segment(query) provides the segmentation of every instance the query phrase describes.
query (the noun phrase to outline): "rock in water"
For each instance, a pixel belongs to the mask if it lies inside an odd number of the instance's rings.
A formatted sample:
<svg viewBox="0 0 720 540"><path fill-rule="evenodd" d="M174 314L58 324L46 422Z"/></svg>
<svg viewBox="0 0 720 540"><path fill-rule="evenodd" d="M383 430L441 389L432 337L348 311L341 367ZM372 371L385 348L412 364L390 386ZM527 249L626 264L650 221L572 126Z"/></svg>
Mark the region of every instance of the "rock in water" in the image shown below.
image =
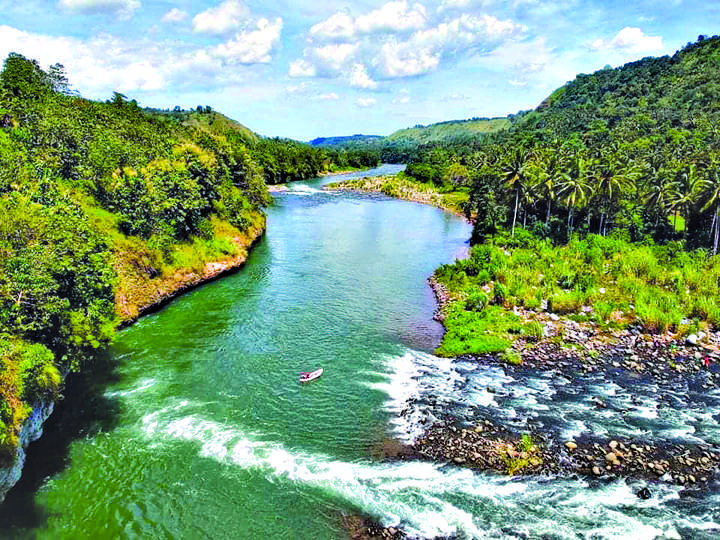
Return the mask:
<svg viewBox="0 0 720 540"><path fill-rule="evenodd" d="M641 499L646 500L650 499L652 496L651 492L646 486L638 491L636 495Z"/></svg>

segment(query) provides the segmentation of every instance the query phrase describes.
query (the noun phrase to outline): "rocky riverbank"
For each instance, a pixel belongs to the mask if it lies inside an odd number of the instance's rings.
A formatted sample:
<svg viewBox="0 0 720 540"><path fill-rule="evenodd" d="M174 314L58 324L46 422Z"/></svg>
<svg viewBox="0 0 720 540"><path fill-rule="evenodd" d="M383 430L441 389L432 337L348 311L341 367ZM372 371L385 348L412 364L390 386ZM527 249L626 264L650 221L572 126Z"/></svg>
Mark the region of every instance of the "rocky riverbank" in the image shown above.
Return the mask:
<svg viewBox="0 0 720 540"><path fill-rule="evenodd" d="M621 439L603 440L589 437L566 441L562 444L542 434L524 435L514 434L488 421L481 422L473 429L457 427L451 420L431 427L413 446L417 454L434 461L447 462L475 469L513 475L577 475L608 478L622 477L674 483L680 485L703 487L714 478L720 465L720 448L704 445L651 444L638 440Z"/></svg>
<svg viewBox="0 0 720 540"><path fill-rule="evenodd" d="M232 239L238 254L223 259L209 262L201 269L186 268L167 276L158 276L151 268L131 262L122 266L120 271L122 284L116 295L116 310L124 326L130 325L144 315L158 309L179 296L203 284L213 281L238 269L244 264L251 248L262 236L265 230L265 220L263 216L260 224L247 230Z"/></svg>
<svg viewBox="0 0 720 540"><path fill-rule="evenodd" d="M461 192L441 193L431 186L418 183L399 176L378 176L374 177L367 177L328 184L323 189L334 191L351 191L377 193L381 193L394 198L431 205L463 217L462 205L467 199L467 194Z"/></svg>

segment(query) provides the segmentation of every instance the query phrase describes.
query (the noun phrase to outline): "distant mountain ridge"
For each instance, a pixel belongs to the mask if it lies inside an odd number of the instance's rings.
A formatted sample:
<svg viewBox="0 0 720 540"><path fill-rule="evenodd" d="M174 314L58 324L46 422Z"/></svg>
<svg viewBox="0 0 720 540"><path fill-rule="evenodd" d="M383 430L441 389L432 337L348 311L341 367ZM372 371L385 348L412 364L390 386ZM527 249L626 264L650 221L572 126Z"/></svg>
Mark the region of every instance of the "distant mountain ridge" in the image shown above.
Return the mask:
<svg viewBox="0 0 720 540"><path fill-rule="evenodd" d="M356 135L346 136L320 137L308 142L312 146L342 146L350 144L355 145L364 143L371 144L383 140L385 137L378 135L372 135L354 134Z"/></svg>
<svg viewBox="0 0 720 540"><path fill-rule="evenodd" d="M387 136L367 135L357 134L350 136L320 137L309 142L313 146L335 146L339 147L363 145L381 145L385 144L398 145L418 145L470 139L482 135L499 132L511 126L512 122L508 117L490 118L476 118L445 121L427 125L422 125L401 129Z"/></svg>

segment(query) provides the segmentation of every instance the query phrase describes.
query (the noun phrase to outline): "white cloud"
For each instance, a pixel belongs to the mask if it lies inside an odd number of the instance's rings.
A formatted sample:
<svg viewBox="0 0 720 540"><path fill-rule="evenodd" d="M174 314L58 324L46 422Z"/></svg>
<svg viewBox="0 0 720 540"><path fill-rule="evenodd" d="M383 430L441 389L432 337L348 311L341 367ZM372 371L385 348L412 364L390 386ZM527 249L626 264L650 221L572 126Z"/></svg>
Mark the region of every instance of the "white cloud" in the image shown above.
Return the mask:
<svg viewBox="0 0 720 540"><path fill-rule="evenodd" d="M188 17L187 13L177 8L173 8L164 15L161 20L164 23L169 24L182 22L184 20Z"/></svg>
<svg viewBox="0 0 720 540"><path fill-rule="evenodd" d="M298 59L290 64L288 74L289 76L294 78L303 77L315 77L317 74L317 70L315 66L309 62L303 59Z"/></svg>
<svg viewBox="0 0 720 540"><path fill-rule="evenodd" d="M216 47L213 51L214 55L232 64L243 64L268 63L272 60L271 53L280 40L283 24L282 18L278 18L271 22L264 18L257 21L257 30L247 30L239 33L232 39Z"/></svg>
<svg viewBox="0 0 720 540"><path fill-rule="evenodd" d="M377 100L374 98L357 98L356 103L359 107L366 108L371 107L377 103Z"/></svg>
<svg viewBox="0 0 720 540"><path fill-rule="evenodd" d="M354 64L351 70L349 78L351 86L366 89L377 89L378 83L371 78L368 73L366 68L361 64Z"/></svg>
<svg viewBox="0 0 720 540"><path fill-rule="evenodd" d="M71 11L82 13L94 14L99 13L117 13L125 17L131 16L133 12L141 7L141 2L138 0L59 0L58 5L62 8Z"/></svg>
<svg viewBox="0 0 720 540"><path fill-rule="evenodd" d="M29 58L37 59L44 68L57 62L65 65L71 84L88 98L105 98L115 90L125 93L142 92L154 93L166 90L172 86L180 89L201 84L206 88L231 86L242 80L253 71L228 69L229 65L265 63L269 61L272 50L278 41L282 25L281 18L272 22L262 19L254 30L241 33L220 46L195 48L174 42L156 42L148 39L128 41L108 35L99 35L84 41L74 38L49 36L30 33L7 26L0 26L0 58L4 58L11 52L17 52Z"/></svg>
<svg viewBox="0 0 720 540"><path fill-rule="evenodd" d="M366 15L357 18L356 23L356 27L360 32L367 33L373 33L381 31L394 32L401 32L411 30L416 30L424 27L427 23L427 16L426 11L423 5L415 3L411 8L406 0L402 0L388 3Z"/></svg>
<svg viewBox="0 0 720 540"><path fill-rule="evenodd" d="M355 22L353 17L345 13L338 12L326 20L311 27L310 32L311 35L329 38L352 38L355 34Z"/></svg>
<svg viewBox="0 0 720 540"><path fill-rule="evenodd" d="M590 47L594 50L611 50L616 49L626 50L634 53L653 52L662 50L663 47L662 38L658 36L647 36L640 28L634 27L624 27L612 40L608 41L601 39L594 41Z"/></svg>
<svg viewBox="0 0 720 540"><path fill-rule="evenodd" d="M411 6L406 0L388 2L377 9L356 18L344 12L338 12L326 20L313 26L309 35L323 39L336 39L340 38L349 39L359 35L386 32L394 33L411 31L425 27L428 19L424 5L415 3Z"/></svg>
<svg viewBox="0 0 720 540"><path fill-rule="evenodd" d="M326 101L335 101L339 100L339 96L334 92L329 92L331 93L322 94L317 96L318 101L319 100Z"/></svg>
<svg viewBox="0 0 720 540"><path fill-rule="evenodd" d="M251 16L250 9L242 2L238 0L227 0L220 5L202 12L195 16L193 20L193 30L198 33L204 33L216 35L225 35L241 28L244 24L248 22Z"/></svg>
<svg viewBox="0 0 720 540"><path fill-rule="evenodd" d="M303 57L290 64L289 75L293 77L337 77L358 88L374 89L378 87L378 80L418 76L438 70L443 62L478 53L488 53L525 32L525 27L510 20L501 20L488 15L477 16L462 14L430 26L424 9L420 4L411 5L405 1L388 3L378 9L356 19L345 13L338 13L312 28L309 35L309 45L304 49ZM317 45L316 38L321 40L332 39L334 43ZM416 29L408 34L409 29Z"/></svg>
<svg viewBox="0 0 720 540"><path fill-rule="evenodd" d="M425 47L417 48L415 42L403 43L399 43L393 40L386 43L382 46L381 53L381 57L384 75L389 78L409 77L426 73L436 70L440 63L440 51L435 50L431 47Z"/></svg>
<svg viewBox="0 0 720 540"><path fill-rule="evenodd" d="M409 104L412 100L409 92L405 87L398 92L398 94L392 101L393 104Z"/></svg>
<svg viewBox="0 0 720 540"><path fill-rule="evenodd" d="M318 63L328 69L333 70L339 70L343 68L354 55L358 48L357 44L342 43L340 44L333 44L322 47L316 48L311 52Z"/></svg>

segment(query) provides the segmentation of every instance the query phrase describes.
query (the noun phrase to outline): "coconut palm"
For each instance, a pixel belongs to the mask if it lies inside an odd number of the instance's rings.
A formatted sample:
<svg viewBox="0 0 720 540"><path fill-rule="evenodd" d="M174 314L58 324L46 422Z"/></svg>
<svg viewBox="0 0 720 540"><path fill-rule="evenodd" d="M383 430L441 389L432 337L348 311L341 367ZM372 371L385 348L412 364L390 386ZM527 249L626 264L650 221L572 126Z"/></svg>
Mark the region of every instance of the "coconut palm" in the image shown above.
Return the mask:
<svg viewBox="0 0 720 540"><path fill-rule="evenodd" d="M703 186L703 178L702 171L696 163L682 163L676 170L675 180L671 185L671 189L669 195L670 210L677 215L678 211L685 220L686 224L692 209L697 202ZM684 231L684 236L687 236L687 225Z"/></svg>
<svg viewBox="0 0 720 540"><path fill-rule="evenodd" d="M568 229L571 230L573 226L573 212L576 207L582 207L589 199L592 192L592 188L588 182L590 163L581 153L577 153L572 157L570 174L558 185L558 195L568 207Z"/></svg>
<svg viewBox="0 0 720 540"><path fill-rule="evenodd" d="M515 202L512 227L512 234L514 237L514 231L516 223L519 203L521 194L526 190L528 181L527 167L529 163L530 152L521 147L515 149L510 155L508 159L503 163L502 168L503 176L507 186L515 191Z"/></svg>

